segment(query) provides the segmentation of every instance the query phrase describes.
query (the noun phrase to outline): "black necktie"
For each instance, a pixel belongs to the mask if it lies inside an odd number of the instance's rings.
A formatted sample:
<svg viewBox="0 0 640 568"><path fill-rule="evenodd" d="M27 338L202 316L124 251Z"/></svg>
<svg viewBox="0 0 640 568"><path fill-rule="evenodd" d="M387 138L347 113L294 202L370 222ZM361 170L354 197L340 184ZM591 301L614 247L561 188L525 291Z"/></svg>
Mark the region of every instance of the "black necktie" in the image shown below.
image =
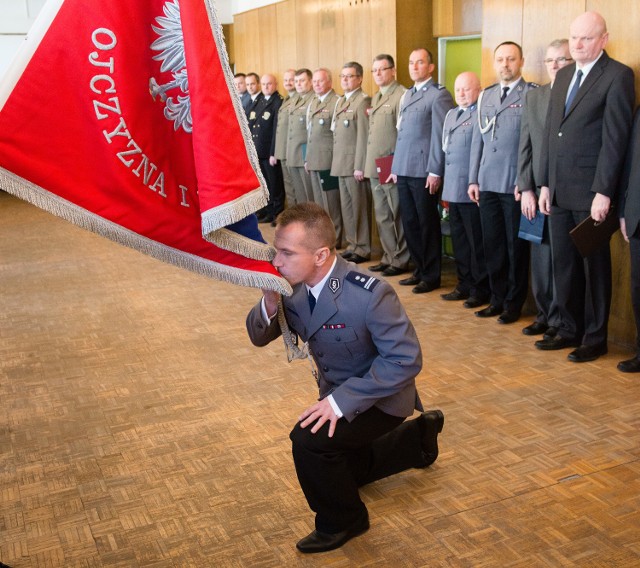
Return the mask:
<svg viewBox="0 0 640 568"><path fill-rule="evenodd" d="M566 115L579 89L581 83L581 79L583 74L582 70L578 70L576 75L576 79L567 99L565 106L565 115Z"/></svg>
<svg viewBox="0 0 640 568"><path fill-rule="evenodd" d="M316 304L316 299L310 289L308 291L308 299L310 311L312 314Z"/></svg>
<svg viewBox="0 0 640 568"><path fill-rule="evenodd" d="M464 112L465 109L461 108L460 107L457 111L456 116L456 120L460 120L459 119Z"/></svg>
<svg viewBox="0 0 640 568"><path fill-rule="evenodd" d="M503 103L507 96L509 89L509 88L510 87L506 86L502 88L504 89L503 90L500 101Z"/></svg>

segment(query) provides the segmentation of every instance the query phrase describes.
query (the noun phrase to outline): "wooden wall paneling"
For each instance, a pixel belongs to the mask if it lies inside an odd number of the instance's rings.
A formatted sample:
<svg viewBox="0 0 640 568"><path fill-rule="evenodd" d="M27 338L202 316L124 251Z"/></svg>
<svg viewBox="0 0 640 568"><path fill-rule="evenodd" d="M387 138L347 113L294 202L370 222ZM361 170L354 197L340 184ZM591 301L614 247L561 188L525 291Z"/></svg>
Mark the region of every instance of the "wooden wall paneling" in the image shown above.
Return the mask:
<svg viewBox="0 0 640 568"><path fill-rule="evenodd" d="M433 12L431 0L397 0L396 7L397 59L398 78L399 82L406 86L412 85L408 70L409 55L415 48L425 47L432 52L435 64L437 61L437 41L433 33ZM437 77L437 68L432 76Z"/></svg>
<svg viewBox="0 0 640 568"><path fill-rule="evenodd" d="M243 14L234 15L233 35L234 53L234 72L244 72L246 44L245 39L246 21Z"/></svg>
<svg viewBox="0 0 640 568"><path fill-rule="evenodd" d="M396 4L396 0L370 0L370 7L371 29L371 41L370 56L368 61L362 63L369 78L370 84L369 94L373 94L377 89L373 81L373 78L370 72L372 65L373 59L377 54L386 53L391 55L397 63Z"/></svg>
<svg viewBox="0 0 640 568"><path fill-rule="evenodd" d="M233 24L223 24L222 26L224 39L227 53L230 65L232 69L235 61L234 34L233 28Z"/></svg>
<svg viewBox="0 0 640 568"><path fill-rule="evenodd" d="M482 60L482 71L481 82L483 87L492 84L496 81L495 72L493 68L493 53L497 45L504 41L512 41L522 44L523 13L523 0L483 0Z"/></svg>
<svg viewBox="0 0 640 568"><path fill-rule="evenodd" d="M260 27L261 29L261 16L266 11L266 7L245 12L245 15L247 28L245 36L246 45L245 58L245 72L255 72L260 76L262 67L262 49Z"/></svg>
<svg viewBox="0 0 640 568"><path fill-rule="evenodd" d="M456 35L454 31L453 16L453 0L434 0L433 5L433 32L436 37L452 36Z"/></svg>
<svg viewBox="0 0 640 568"><path fill-rule="evenodd" d="M453 0L453 35L469 35L482 33L482 0Z"/></svg>
<svg viewBox="0 0 640 568"><path fill-rule="evenodd" d="M312 70L318 67L320 63L319 52L319 18L320 0L297 0L296 5L296 27L298 31L296 38L296 42L297 68L305 67Z"/></svg>
<svg viewBox="0 0 640 568"><path fill-rule="evenodd" d="M254 11L258 20L257 34L259 63L257 69L258 74L262 76L263 74L268 73L276 74L278 70L278 45L275 39L277 35L277 14L275 5L270 5Z"/></svg>
<svg viewBox="0 0 640 568"><path fill-rule="evenodd" d="M296 0L286 0L275 5L277 22L276 27L275 38L272 39L277 43L278 65L278 71L277 75L281 94L285 92L282 86L282 78L285 70L298 67L297 46L296 5Z"/></svg>
<svg viewBox="0 0 640 568"><path fill-rule="evenodd" d="M342 0L320 0L319 27L319 67L327 67L332 73L333 87L337 92L341 92L339 75L342 65L345 61L344 56L344 39L345 31L343 13L343 4Z"/></svg>
<svg viewBox="0 0 640 568"><path fill-rule="evenodd" d="M544 84L550 82L543 62L548 44L556 39L569 37L569 25L574 18L584 11L585 0L565 0L551 3L546 0L524 0L524 11L522 41L525 58L525 66L522 73L526 79Z"/></svg>
<svg viewBox="0 0 640 568"><path fill-rule="evenodd" d="M367 0L342 0L345 33L344 42L343 63L349 61L355 61L361 64L365 70L370 63L371 55L371 25L370 2ZM370 94L371 90L372 81L369 73L365 73L363 80L363 89Z"/></svg>

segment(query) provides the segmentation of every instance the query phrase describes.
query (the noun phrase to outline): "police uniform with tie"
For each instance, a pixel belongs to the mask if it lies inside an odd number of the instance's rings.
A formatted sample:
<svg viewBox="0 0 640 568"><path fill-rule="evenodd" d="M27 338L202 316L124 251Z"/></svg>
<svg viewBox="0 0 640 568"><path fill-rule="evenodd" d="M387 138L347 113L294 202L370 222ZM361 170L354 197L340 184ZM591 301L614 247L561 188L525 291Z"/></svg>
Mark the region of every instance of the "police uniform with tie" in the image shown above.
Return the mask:
<svg viewBox="0 0 640 568"><path fill-rule="evenodd" d="M442 137L445 162L442 201L449 203L449 220L458 281L456 289L463 294L482 301L488 299L489 293L488 277L485 262L480 215L477 205L472 202L468 194L470 154L474 123L477 119L477 107L475 103L467 108L457 107L449 111L445 118Z"/></svg>
<svg viewBox="0 0 640 568"><path fill-rule="evenodd" d="M313 191L309 175L304 167L307 141L307 108L315 93L309 91L308 93L300 94L290 108L288 120L288 134L286 152L286 162L291 176L297 203L314 202Z"/></svg>
<svg viewBox="0 0 640 568"><path fill-rule="evenodd" d="M480 95L477 112L478 120L474 122L469 179L469 184L479 184L480 196L480 210L486 263L491 291L490 307L494 312L502 311L502 315L514 322L519 316L528 292L528 272L529 254L528 243L518 237L521 214L520 203L516 202L514 192L516 183L521 119L526 93L539 85L520 79L505 92L505 87L498 83L486 88Z"/></svg>
<svg viewBox="0 0 640 568"><path fill-rule="evenodd" d="M333 113L339 97L333 89L324 95L322 101L317 95L313 97L307 109L307 136L306 163L310 178L315 202L322 206L329 214L334 224L336 232L337 245L339 248L343 240L343 225L340 201L340 193L338 188L328 190L324 189L320 172L328 172L331 168L333 152L333 134L331 128Z"/></svg>
<svg viewBox="0 0 640 568"><path fill-rule="evenodd" d="M395 151L397 135L397 124L400 101L406 89L396 81L378 91L372 98L369 114L369 131L364 174L370 181L376 222L383 252L380 264L402 270L406 270L410 259L399 210L399 201L397 185L380 179L375 162L376 159L392 155Z"/></svg>
<svg viewBox="0 0 640 568"><path fill-rule="evenodd" d="M356 169L364 173L368 133L368 118L367 111L372 99L359 88L348 95L340 98L335 107L332 126L333 130L333 155L330 175L339 177L340 198L344 231L347 244L346 251L368 260L371 254L371 238L369 221L371 205L370 187L368 180L357 181L354 176Z"/></svg>

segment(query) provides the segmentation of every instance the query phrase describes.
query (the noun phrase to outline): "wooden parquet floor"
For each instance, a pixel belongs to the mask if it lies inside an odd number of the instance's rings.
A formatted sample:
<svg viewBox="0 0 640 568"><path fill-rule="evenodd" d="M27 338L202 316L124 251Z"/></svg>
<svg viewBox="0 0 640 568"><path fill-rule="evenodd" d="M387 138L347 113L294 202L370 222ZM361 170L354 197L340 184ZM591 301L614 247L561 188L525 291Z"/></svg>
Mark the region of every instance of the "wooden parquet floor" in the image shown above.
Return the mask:
<svg viewBox="0 0 640 568"><path fill-rule="evenodd" d="M338 551L307 557L296 552L294 543L312 529L312 521L292 467L288 433L299 412L315 398L314 383L304 362L287 364L281 342L257 350L246 338L243 319L260 292L209 280L164 264L79 229L0 192L0 562L10 567L280 567L284 566L499 567L640 566L640 377L616 372L615 363L630 354L612 344L608 356L580 366L566 361L566 351L541 354L521 332L528 319L507 327L476 318L460 305L441 301L439 292L416 296L402 286L398 290L423 342L425 365L417 383L425 405L443 409L446 416L439 460L428 470L412 470L368 486L361 491L370 511L371 530ZM453 284L452 268L448 265L445 286Z"/></svg>

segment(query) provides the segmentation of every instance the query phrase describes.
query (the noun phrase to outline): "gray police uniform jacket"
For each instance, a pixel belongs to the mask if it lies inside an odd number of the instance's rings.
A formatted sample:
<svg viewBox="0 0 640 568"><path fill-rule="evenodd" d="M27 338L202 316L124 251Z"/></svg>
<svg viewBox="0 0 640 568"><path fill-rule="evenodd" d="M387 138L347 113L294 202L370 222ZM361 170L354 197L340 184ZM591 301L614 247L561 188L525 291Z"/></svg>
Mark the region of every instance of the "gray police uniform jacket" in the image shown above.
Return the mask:
<svg viewBox="0 0 640 568"><path fill-rule="evenodd" d="M538 87L535 83L527 83L522 77L512 88L504 102L500 102L502 88L499 83L486 88L482 93L478 101L478 119L474 124L474 128L471 154L469 183L479 184L480 191L488 191L505 194L514 192L517 176L518 154L521 120L526 94L530 89Z"/></svg>
<svg viewBox="0 0 640 568"><path fill-rule="evenodd" d="M286 165L289 167L304 167L303 146L306 146L307 140L306 115L308 106L314 93L311 90L309 93L299 96L290 108L288 120L288 131L286 155Z"/></svg>
<svg viewBox="0 0 640 568"><path fill-rule="evenodd" d="M307 144L306 157L307 167L309 171L320 171L331 169L333 151L333 133L331 130L331 125L334 109L339 97L332 89L321 102L317 96L313 97L307 109Z"/></svg>
<svg viewBox="0 0 640 568"><path fill-rule="evenodd" d="M443 149L445 157L445 165L442 200L455 203L470 203L471 200L468 195L470 155L474 124L477 120L476 113L477 108L475 103L466 109L455 108L449 111L445 118L443 129ZM461 115L457 116L458 110L462 110Z"/></svg>
<svg viewBox="0 0 640 568"><path fill-rule="evenodd" d="M394 80L383 95L379 90L372 98L369 113L369 133L364 173L367 178L379 178L375 162L375 159L391 155L395 151L397 136L397 125L400 101L406 89ZM382 184L387 180L381 180Z"/></svg>
<svg viewBox="0 0 640 568"><path fill-rule="evenodd" d="M295 94L284 98L277 115L275 127L276 131L274 138L274 142L272 151L272 155L278 160L286 160L286 153L288 134L289 113L291 108L297 99L298 96L296 92Z"/></svg>
<svg viewBox="0 0 640 568"><path fill-rule="evenodd" d="M418 178L426 178L429 173L442 176L444 171L444 155L442 149L442 129L446 114L454 105L451 95L444 87L431 80L414 93L410 90L406 91L400 104L400 112L396 147L391 172L397 175Z"/></svg>
<svg viewBox="0 0 640 568"><path fill-rule="evenodd" d="M339 98L334 111L333 132L334 136L333 157L331 168L331 175L347 177L353 176L355 170L364 171L368 136L368 118L367 111L372 99L360 89L352 93L348 99L343 96Z"/></svg>
<svg viewBox="0 0 640 568"><path fill-rule="evenodd" d="M283 298L284 311L290 329L303 341L307 341L317 366L320 397L324 398L330 393L348 421L374 406L391 415L405 417L410 416L414 410L423 411L414 380L422 368L421 348L415 330L391 285L338 256L335 267L319 296L312 315L310 311L305 284L294 285L293 296ZM250 339L255 346L263 346L282 335L276 318L268 325L263 318L260 301L248 314L246 323Z"/></svg>

